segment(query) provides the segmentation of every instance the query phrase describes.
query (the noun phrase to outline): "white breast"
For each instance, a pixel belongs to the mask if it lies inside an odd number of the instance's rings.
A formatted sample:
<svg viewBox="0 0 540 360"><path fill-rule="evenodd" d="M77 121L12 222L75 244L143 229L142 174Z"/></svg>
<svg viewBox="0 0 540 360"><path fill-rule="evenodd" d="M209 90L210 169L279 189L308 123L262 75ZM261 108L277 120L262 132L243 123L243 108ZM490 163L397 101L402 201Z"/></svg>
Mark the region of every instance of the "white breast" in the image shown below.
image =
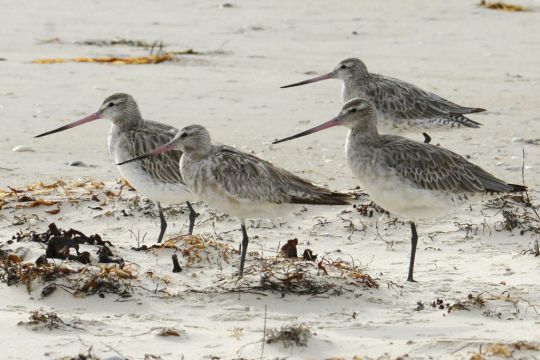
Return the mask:
<svg viewBox="0 0 540 360"><path fill-rule="evenodd" d="M197 197L209 205L231 216L243 219L249 218L254 219L260 218L261 219L281 217L289 214L295 209L299 207L299 205L283 203L279 204L248 199L240 198L226 192L222 186L212 173L210 163L211 159L193 160L188 156L183 156L181 160L181 170L184 180L189 188L192 189Z"/></svg>
<svg viewBox="0 0 540 360"><path fill-rule="evenodd" d="M210 188L205 188L202 192L198 193L199 197L206 203L211 206L231 216L243 219L270 219L285 216L290 214L300 205L288 204L278 204L274 203L253 201L246 199L238 199L217 191L215 191Z"/></svg>
<svg viewBox="0 0 540 360"><path fill-rule="evenodd" d="M346 149L349 165L354 174L359 180L362 186L370 196L375 203L391 213L410 220L438 218L447 214L458 204L463 200L461 195L422 189L411 181L402 177L391 168L377 162L377 157L370 152L375 150L369 148L363 149L357 146L353 149L350 145L350 133L347 137Z"/></svg>
<svg viewBox="0 0 540 360"><path fill-rule="evenodd" d="M412 220L438 218L448 214L456 204L459 198L448 194L430 190L420 189L412 185L407 181L402 179L394 174L387 172L386 175L372 175L364 173L357 175L365 189L375 203L394 214Z"/></svg>
<svg viewBox="0 0 540 360"><path fill-rule="evenodd" d="M139 162L136 161L123 165L117 167L121 174L138 192L151 200L165 204L178 204L186 201L193 200L193 196L185 185L180 183L168 183L160 181L152 177L141 167ZM123 161L133 158L131 154L127 154L125 150L118 146L119 142L110 141L115 138L109 134L109 150L116 164Z"/></svg>

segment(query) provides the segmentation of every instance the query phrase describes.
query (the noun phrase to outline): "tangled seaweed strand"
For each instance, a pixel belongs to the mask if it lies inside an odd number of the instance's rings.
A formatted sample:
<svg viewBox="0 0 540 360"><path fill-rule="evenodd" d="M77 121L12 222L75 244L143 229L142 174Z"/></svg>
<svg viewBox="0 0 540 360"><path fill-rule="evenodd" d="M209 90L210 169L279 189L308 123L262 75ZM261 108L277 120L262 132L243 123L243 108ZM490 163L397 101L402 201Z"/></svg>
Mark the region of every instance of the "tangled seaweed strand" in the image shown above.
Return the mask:
<svg viewBox="0 0 540 360"><path fill-rule="evenodd" d="M356 266L340 259L334 260L327 257L317 263L310 260L281 258L263 260L258 271L261 275L259 286L255 287L256 290L269 290L281 293L283 297L287 294L312 295L318 295L330 292L333 295L340 295L345 291L351 291L356 287L377 288L378 284L372 277Z"/></svg>

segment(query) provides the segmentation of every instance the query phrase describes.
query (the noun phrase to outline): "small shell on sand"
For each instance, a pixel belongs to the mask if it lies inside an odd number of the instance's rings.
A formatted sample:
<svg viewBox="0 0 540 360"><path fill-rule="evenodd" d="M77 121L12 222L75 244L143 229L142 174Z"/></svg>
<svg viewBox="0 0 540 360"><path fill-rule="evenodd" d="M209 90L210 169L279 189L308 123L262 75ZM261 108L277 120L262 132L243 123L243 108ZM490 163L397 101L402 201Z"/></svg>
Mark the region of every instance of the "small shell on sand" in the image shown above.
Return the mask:
<svg viewBox="0 0 540 360"><path fill-rule="evenodd" d="M33 152L36 151L32 148L28 146L22 145L20 145L15 147L11 150L14 152Z"/></svg>

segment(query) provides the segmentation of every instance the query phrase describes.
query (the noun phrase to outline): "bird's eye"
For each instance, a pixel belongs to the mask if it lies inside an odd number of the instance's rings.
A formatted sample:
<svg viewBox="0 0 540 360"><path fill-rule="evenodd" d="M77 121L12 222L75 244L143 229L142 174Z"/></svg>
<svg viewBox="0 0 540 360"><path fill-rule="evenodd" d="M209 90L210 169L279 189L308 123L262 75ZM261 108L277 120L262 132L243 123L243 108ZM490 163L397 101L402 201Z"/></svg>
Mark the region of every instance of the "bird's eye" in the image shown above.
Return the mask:
<svg viewBox="0 0 540 360"><path fill-rule="evenodd" d="M357 111L357 109L356 108L352 108L350 111L350 113L356 113Z"/></svg>
<svg viewBox="0 0 540 360"><path fill-rule="evenodd" d="M340 66L340 69L345 69L348 67L344 64Z"/></svg>
<svg viewBox="0 0 540 360"><path fill-rule="evenodd" d="M109 102L107 106L109 107L113 107L115 104L113 102Z"/></svg>
<svg viewBox="0 0 540 360"><path fill-rule="evenodd" d="M186 138L188 134L186 133L182 133L180 136L180 138Z"/></svg>

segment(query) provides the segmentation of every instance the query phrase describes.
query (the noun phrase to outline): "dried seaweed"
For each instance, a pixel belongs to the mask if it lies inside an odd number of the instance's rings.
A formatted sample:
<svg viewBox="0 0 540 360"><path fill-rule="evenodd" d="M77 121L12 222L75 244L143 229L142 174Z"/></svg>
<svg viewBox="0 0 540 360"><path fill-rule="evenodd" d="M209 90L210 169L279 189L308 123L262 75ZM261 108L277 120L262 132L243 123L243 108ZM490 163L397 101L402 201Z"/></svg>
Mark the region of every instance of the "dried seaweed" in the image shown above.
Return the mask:
<svg viewBox="0 0 540 360"><path fill-rule="evenodd" d="M104 263L108 264L113 263L121 265L124 264L124 259L119 257L115 256L110 248L104 245L99 248L97 252L98 258L98 262L100 263Z"/></svg>
<svg viewBox="0 0 540 360"><path fill-rule="evenodd" d="M339 295L346 291L351 292L358 289L379 287L377 282L358 265L353 260L347 261L340 258L334 259L327 255L317 262L312 250L307 249L303 258L290 258L283 256L264 258L257 252L250 252L243 279L239 283L237 278L224 273L218 272L218 277L207 287L199 288L197 283L189 282L185 291L201 293L207 293L216 292L220 293L241 292L263 294L268 291L277 292L283 296L287 294L308 295L318 295L322 294ZM221 271L223 263L239 260L239 253L236 247L231 247L226 243L193 235L183 235L166 241L161 244L140 247L135 250L152 252L158 254L166 250L173 258L175 254L179 260L182 255L182 272L188 272L193 268L198 268L217 265ZM156 284L156 288L160 285L168 285L173 280L170 276L157 273L152 270L147 270L145 276Z"/></svg>
<svg viewBox="0 0 540 360"><path fill-rule="evenodd" d="M346 291L350 291L356 287L377 288L378 286L377 282L361 268L341 259L334 260L328 257L325 257L317 263L310 260L296 259L262 259L260 266L257 270L260 275L260 284L257 286L253 286L253 289L260 290L268 290L278 292L285 296L285 294L314 295L318 295L326 293L330 293L334 295L339 295Z"/></svg>
<svg viewBox="0 0 540 360"><path fill-rule="evenodd" d="M174 51L168 52L175 55L202 55L207 54L220 53L218 52L209 52L205 53L193 50L194 49L185 49L187 50Z"/></svg>
<svg viewBox="0 0 540 360"><path fill-rule="evenodd" d="M56 313L51 311L49 312L44 310L41 308L30 312L30 315L27 321L20 321L17 325L29 327L33 330L37 330L46 328L50 331L54 329L61 329L65 330L76 329L80 329L79 324L79 319L75 318L75 319L69 322L61 319Z"/></svg>
<svg viewBox="0 0 540 360"><path fill-rule="evenodd" d="M287 243L281 247L280 251L281 255L282 255L288 258L297 258L298 256L297 247L298 243L298 239L294 238L287 241Z"/></svg>
<svg viewBox="0 0 540 360"><path fill-rule="evenodd" d="M71 265L40 261L41 256L36 263L24 262L12 253L0 259L0 282L5 283L9 286L21 283L26 286L28 292L32 291L32 285L38 281L44 285L41 291L42 298L48 296L58 288L65 290L75 295L87 295L111 293L126 297L131 296L132 289L129 281L137 277L136 271L132 269L130 265L125 263L120 264L103 265L99 267L91 266L76 267L77 263L72 263Z"/></svg>
<svg viewBox="0 0 540 360"><path fill-rule="evenodd" d="M57 205L57 209L51 210L53 214L59 212L60 204L65 203L76 204L82 201L99 201L98 196L105 195L103 202L104 204L111 198L116 198L120 196L124 188L131 188L127 182L123 181L119 183L119 191L116 193L109 189L105 189L105 185L102 181L97 181L91 178L85 178L75 181L65 182L62 178L51 183L46 183L40 182L29 184L22 188L17 188L9 187L8 190L0 190L0 209L5 208L33 208L43 206L52 206Z"/></svg>
<svg viewBox="0 0 540 360"><path fill-rule="evenodd" d="M259 290L269 290L278 292L285 296L286 293L293 293L303 295L317 295L325 293L333 289L338 293L342 293L340 289L336 289L329 283L320 283L307 272L307 267L313 265L302 262L292 262L289 266L279 267L272 266L272 263L268 263L269 266L263 266L261 270L260 286Z"/></svg>
<svg viewBox="0 0 540 360"><path fill-rule="evenodd" d="M494 356L500 358L525 358L520 356L516 352L526 351L531 352L536 351L540 351L540 344L537 342L517 341L517 342L502 344L504 343L497 343L485 344L481 345L479 351L475 352L471 355L470 360L482 360L490 358Z"/></svg>
<svg viewBox="0 0 540 360"><path fill-rule="evenodd" d="M313 254L313 251L310 249L305 249L303 253L302 258L307 261L316 261L317 259L317 254Z"/></svg>
<svg viewBox="0 0 540 360"><path fill-rule="evenodd" d="M47 328L50 330L59 328L67 325L64 321L60 319L56 313L52 312L46 312L40 309L31 312L28 321L22 321L17 324L20 325L24 325L35 329L40 327Z"/></svg>
<svg viewBox="0 0 540 360"><path fill-rule="evenodd" d="M492 199L484 203L484 208L496 210L502 214L504 220L496 222L494 227L496 231L511 231L515 229L519 230L520 235L523 235L527 233L536 234L536 235L540 234L540 216L537 210L538 206L533 203L527 193L523 194L506 194Z"/></svg>
<svg viewBox="0 0 540 360"><path fill-rule="evenodd" d="M510 4L502 2L497 1L493 2L484 0L480 0L479 6L489 9L502 11L513 12L517 12L526 11L528 10L524 7L519 5Z"/></svg>
<svg viewBox="0 0 540 360"><path fill-rule="evenodd" d="M37 64L49 64L70 62L87 63L103 63L119 65L132 65L155 64L173 60L174 56L169 53L158 55L152 55L136 57L98 57L94 58L88 57L79 57L67 59L65 58L49 58L32 60L32 63Z"/></svg>
<svg viewBox="0 0 540 360"><path fill-rule="evenodd" d="M76 41L75 44L81 45L102 47L123 46L137 47L146 48L150 48L155 47L161 45L162 47L166 46L161 42L157 41L151 42L140 40L133 40L122 38L118 38L111 40L92 40Z"/></svg>
<svg viewBox="0 0 540 360"><path fill-rule="evenodd" d="M474 295L469 293L466 300L459 300L453 304L448 306L447 309L448 313L464 310L470 310L470 308L483 308L486 304L486 300L482 296L482 294Z"/></svg>
<svg viewBox="0 0 540 360"><path fill-rule="evenodd" d="M100 273L95 273L83 278L83 281L78 281L71 287L69 289L74 290L74 295L92 295L97 294L102 297L107 293L119 295L119 296L124 298L131 297L132 288L131 284L127 280L135 277L133 273L114 266L102 266Z"/></svg>
<svg viewBox="0 0 540 360"><path fill-rule="evenodd" d="M465 233L465 239L472 239L473 237L474 236L478 234L479 228L477 225L473 225L472 223L466 223L454 222L454 225L458 227L459 231L464 231Z"/></svg>
<svg viewBox="0 0 540 360"><path fill-rule="evenodd" d="M376 213L382 214L389 215L390 213L372 201L368 203L362 204L358 204L353 206L359 214L365 217L371 217Z"/></svg>
<svg viewBox="0 0 540 360"><path fill-rule="evenodd" d="M498 295L486 292L476 293L469 293L465 299L458 299L452 303L439 298L431 302L432 309L439 309L451 313L458 311L464 311L483 310L482 315L486 317L493 317L501 319L506 315L510 319L522 319L532 310L536 315L540 314L539 309L540 305L534 304L519 296L512 296L507 290Z"/></svg>
<svg viewBox="0 0 540 360"><path fill-rule="evenodd" d="M143 245L139 247L132 247L132 250L139 251L160 251L164 249L173 249L177 252L181 253L184 259L184 266L189 268L203 263L216 264L220 265L222 261L228 263L232 253L237 253L238 251L230 248L227 244L195 235L181 235L167 240L162 243L149 246Z"/></svg>
<svg viewBox="0 0 540 360"><path fill-rule="evenodd" d="M313 335L312 331L307 325L303 324L296 324L292 325L287 325L283 326L279 329L269 329L265 336L265 340L267 344L278 343L282 343L285 348L287 348L295 345L304 347L307 346L309 340Z"/></svg>
<svg viewBox="0 0 540 360"><path fill-rule="evenodd" d="M158 336L167 337L171 336L176 337L178 337L185 336L186 332L186 331L168 327L163 327L165 328L160 328L156 329L158 330L157 334Z"/></svg>
<svg viewBox="0 0 540 360"><path fill-rule="evenodd" d="M535 240L530 247L531 248L522 251L523 254L530 254L535 256L536 257L540 256L540 242L539 240Z"/></svg>
<svg viewBox="0 0 540 360"><path fill-rule="evenodd" d="M55 359L58 360L101 360L101 358L95 355L92 350L92 347L88 347L90 348L85 352L87 353L79 353L78 355L71 357L73 356L66 356L59 358Z"/></svg>
<svg viewBox="0 0 540 360"><path fill-rule="evenodd" d="M114 246L109 241L105 241L97 234L87 236L80 231L72 229L66 231L58 228L55 223L50 223L47 231L43 233L38 233L31 231L27 233L20 231L11 239L18 242L25 241L32 241L42 243L47 245L45 254L46 258L51 258L76 261L86 264L91 263L91 257L89 252L79 252L79 244L99 245L103 246L98 251L98 262L107 263L122 263L124 259L118 258L114 258L112 251L105 245ZM75 249L76 255L71 254L70 249Z"/></svg>
<svg viewBox="0 0 540 360"><path fill-rule="evenodd" d="M87 236L79 230L71 229L66 231L58 228L54 222L48 225L48 230L44 233L39 234L33 231L27 234L20 232L15 236L13 238L14 240L21 241L30 236L30 240L36 242L47 243L57 238L63 239L67 243L73 243L78 248L79 244L97 245L104 246L108 245L113 247L113 245L110 241L102 240L101 236L97 234Z"/></svg>
<svg viewBox="0 0 540 360"><path fill-rule="evenodd" d="M466 310L467 312L472 308L483 308L486 304L486 300L482 296L482 294L475 295L471 294L468 294L467 298L462 300L458 300L454 303L447 302L441 298L437 298L431 302L431 307L436 308L441 310L445 310L449 313Z"/></svg>
<svg viewBox="0 0 540 360"><path fill-rule="evenodd" d="M0 282L4 282L9 286L21 283L26 285L28 290L31 290L31 285L34 280L39 279L45 282L49 282L53 281L59 277L64 277L70 274L81 272L81 269L73 268L64 264L56 265L52 263L38 264L27 262L23 262L19 259L15 259L16 255L12 254L12 257L8 256L4 260L0 259Z"/></svg>

